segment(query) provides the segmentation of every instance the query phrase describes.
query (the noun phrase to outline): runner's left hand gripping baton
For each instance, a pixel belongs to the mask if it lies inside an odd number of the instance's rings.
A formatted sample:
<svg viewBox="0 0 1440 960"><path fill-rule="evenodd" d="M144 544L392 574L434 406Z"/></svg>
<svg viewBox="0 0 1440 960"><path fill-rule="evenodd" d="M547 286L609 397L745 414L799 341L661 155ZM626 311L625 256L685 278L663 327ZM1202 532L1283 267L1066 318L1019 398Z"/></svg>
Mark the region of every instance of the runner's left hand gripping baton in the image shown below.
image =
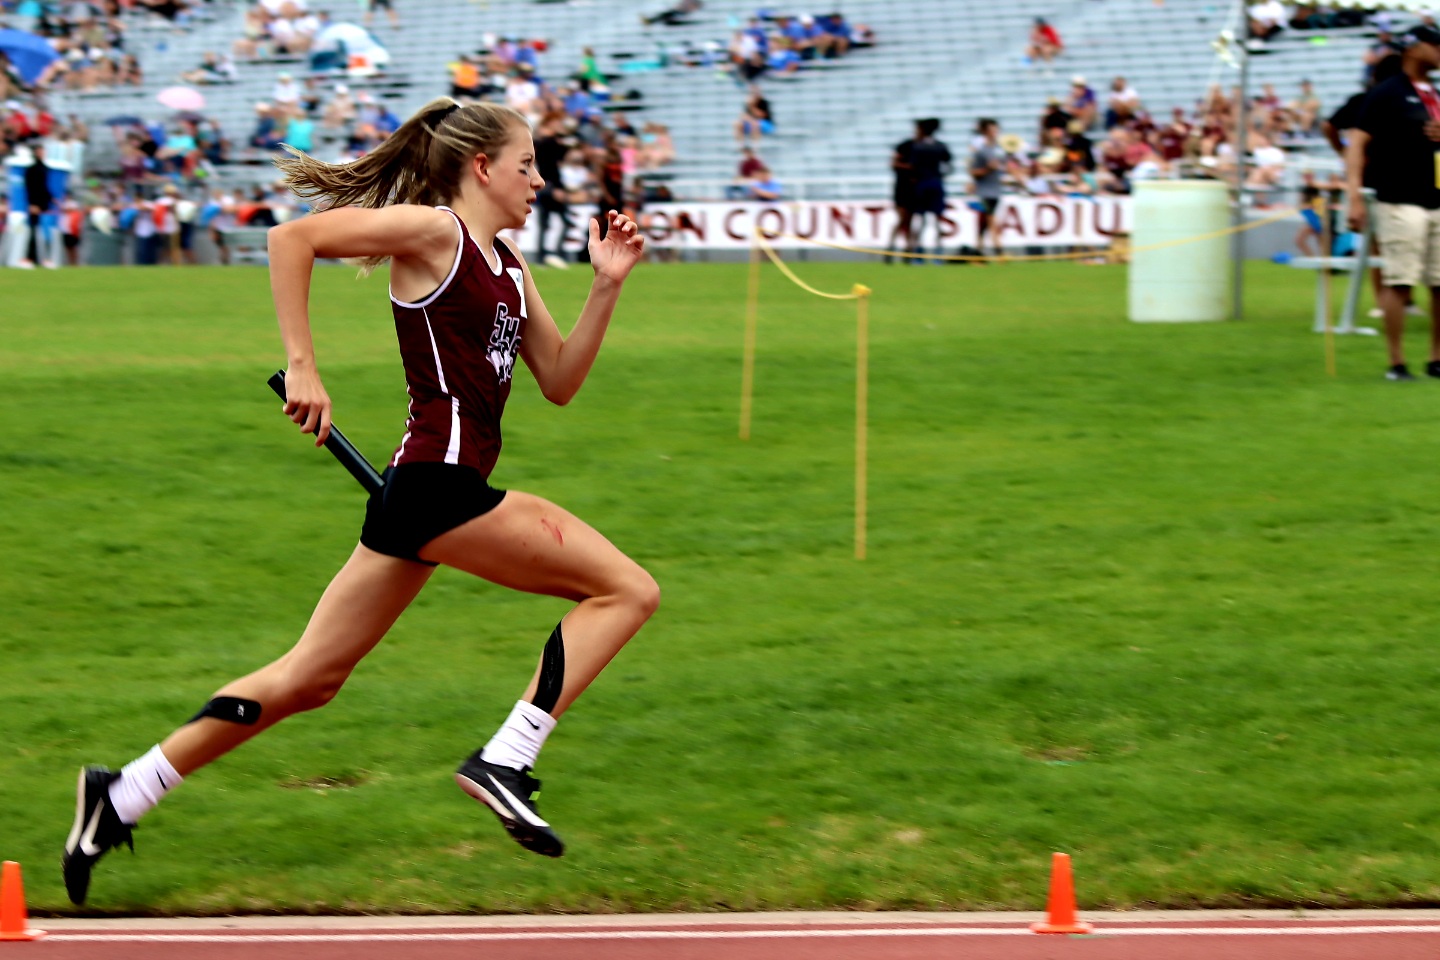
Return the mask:
<svg viewBox="0 0 1440 960"><path fill-rule="evenodd" d="M330 431L324 445L370 494L378 493L384 486L384 479L337 427L332 423ZM269 386L283 401L287 400L284 371L278 371L268 379Z"/></svg>

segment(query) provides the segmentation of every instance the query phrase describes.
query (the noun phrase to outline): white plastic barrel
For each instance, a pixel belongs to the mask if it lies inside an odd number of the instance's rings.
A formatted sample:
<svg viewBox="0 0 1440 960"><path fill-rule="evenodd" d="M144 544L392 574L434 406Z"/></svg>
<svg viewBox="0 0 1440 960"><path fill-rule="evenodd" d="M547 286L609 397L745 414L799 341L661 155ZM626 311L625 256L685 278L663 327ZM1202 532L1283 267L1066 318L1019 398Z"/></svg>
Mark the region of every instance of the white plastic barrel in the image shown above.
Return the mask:
<svg viewBox="0 0 1440 960"><path fill-rule="evenodd" d="M1211 180L1136 181L1134 188L1131 238L1132 254L1129 272L1129 318L1136 322L1179 322L1227 320L1231 310L1231 238L1227 235L1182 244L1172 242L1228 229L1231 217L1228 184ZM1146 249L1157 244L1169 244L1158 249Z"/></svg>

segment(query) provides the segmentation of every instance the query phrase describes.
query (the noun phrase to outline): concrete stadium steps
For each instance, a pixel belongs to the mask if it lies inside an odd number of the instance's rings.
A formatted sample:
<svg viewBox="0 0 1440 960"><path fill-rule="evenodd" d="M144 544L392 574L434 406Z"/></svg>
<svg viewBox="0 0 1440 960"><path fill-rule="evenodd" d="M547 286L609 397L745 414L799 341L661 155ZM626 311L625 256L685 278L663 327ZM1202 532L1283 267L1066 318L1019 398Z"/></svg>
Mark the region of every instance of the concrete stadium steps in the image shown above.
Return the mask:
<svg viewBox="0 0 1440 960"><path fill-rule="evenodd" d="M976 116L997 116L1005 129L1033 141L1045 99L1066 94L1071 74L1084 73L1101 98L1116 73L1129 78L1157 119L1177 105L1192 108L1214 78L1228 87L1239 80L1235 69L1218 65L1211 43L1227 22L1230 5L1211 0L1014 0L849 0L841 5L849 20L874 28L878 46L806 68L794 79L765 79L761 84L774 106L780 133L763 141L760 152L785 179L885 177L892 145L908 136L913 118L934 115L946 121L944 135L961 154ZM686 26L644 26L639 17L666 7L670 0L395 0L403 26L397 31L380 15L372 29L392 55L391 73L410 85L375 88L402 117L448 89L447 63L460 53L479 49L486 34L547 40L541 72L554 81L573 73L586 44L594 47L618 97L637 90L643 108L630 117L636 125L653 118L669 124L680 158L670 173L678 180L722 182L732 177L739 153L731 131L744 99L744 89L712 67L678 65L643 70L658 57L725 45L760 4L759 0L709 0ZM226 49L241 33L243 2L211 3L208 20L180 33L132 18L131 44L140 54L148 79L141 89L55 97L59 113L77 112L92 123L91 159L102 167L117 157L104 118L124 114L164 117L153 96L199 62L204 51ZM1253 87L1271 81L1283 99L1293 99L1301 75L1311 78L1328 112L1358 88L1361 54L1370 41L1364 30L1284 35L1252 61ZM304 74L304 61L241 63L239 83L204 88L209 108L234 143L243 144L253 126L253 103L267 98L280 71ZM1047 72L1021 62L1030 22L1037 15L1053 20L1067 43L1066 53ZM312 1L313 6L329 8L336 19L359 20L355 3ZM764 4L774 13L792 12L786 5ZM814 7L801 0L793 12ZM366 81L345 81L362 90Z"/></svg>
<svg viewBox="0 0 1440 960"><path fill-rule="evenodd" d="M1213 80L1227 87L1238 82L1238 70L1218 64L1212 42L1227 24L1229 6L1208 0L1108 0L1086 0L1052 17L1068 46L1065 54L1047 71L1023 64L1024 29L995 37L991 54L957 69L941 81L916 83L912 94L843 133L811 144L801 155L788 159L792 176L855 174L883 169L892 144L908 135L909 120L930 114L947 119L951 146L967 144L976 117L997 116L1004 128L1033 142L1046 97L1066 95L1071 74L1083 73L1102 99L1114 75L1125 75L1142 95L1146 109L1161 119L1176 105L1192 109ZM1301 76L1311 78L1328 112L1359 88L1360 56L1368 42L1364 30L1345 30L1317 36L1299 33L1284 36L1251 60L1253 92L1269 81L1286 102L1295 97Z"/></svg>

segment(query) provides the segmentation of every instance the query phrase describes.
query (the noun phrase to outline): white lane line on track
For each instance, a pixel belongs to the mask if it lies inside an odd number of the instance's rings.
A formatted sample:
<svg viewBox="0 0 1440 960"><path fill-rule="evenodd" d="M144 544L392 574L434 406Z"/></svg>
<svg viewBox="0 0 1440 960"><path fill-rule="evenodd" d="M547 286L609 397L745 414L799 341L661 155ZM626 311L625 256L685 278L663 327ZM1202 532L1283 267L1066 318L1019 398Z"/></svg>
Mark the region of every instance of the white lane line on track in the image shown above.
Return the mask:
<svg viewBox="0 0 1440 960"><path fill-rule="evenodd" d="M606 930L584 931L363 933L343 934L235 934L53 933L45 939L53 942L252 943L479 942L567 940L695 940L844 938L853 937L973 937L1038 936L1024 927L906 928L869 928L808 930ZM1408 934L1440 934L1440 925L1372 925L1368 926L1260 927L1203 928L1190 927L1098 928L1094 936L1288 936Z"/></svg>

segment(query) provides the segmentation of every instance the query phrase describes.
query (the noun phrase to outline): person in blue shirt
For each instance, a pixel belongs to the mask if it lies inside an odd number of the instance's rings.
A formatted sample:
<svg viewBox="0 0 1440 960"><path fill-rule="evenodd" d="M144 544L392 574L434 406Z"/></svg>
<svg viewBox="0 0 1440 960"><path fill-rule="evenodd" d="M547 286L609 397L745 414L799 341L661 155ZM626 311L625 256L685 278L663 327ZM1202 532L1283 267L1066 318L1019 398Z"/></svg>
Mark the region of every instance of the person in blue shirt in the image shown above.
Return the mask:
<svg viewBox="0 0 1440 960"><path fill-rule="evenodd" d="M193 128L188 125L167 136L156 158L161 161L165 172L179 174L184 171L187 158L198 149L197 142L193 134Z"/></svg>
<svg viewBox="0 0 1440 960"><path fill-rule="evenodd" d="M302 114L292 116L286 127L285 134L285 143L303 152L310 152L313 148L313 140L315 124L313 120Z"/></svg>
<svg viewBox="0 0 1440 960"><path fill-rule="evenodd" d="M768 55L769 49L769 37L763 25L757 18L751 18L744 33L753 38L762 55Z"/></svg>
<svg viewBox="0 0 1440 960"><path fill-rule="evenodd" d="M760 167L754 171L747 187L747 195L749 199L768 201L773 201L781 199L783 194L782 184L775 177L772 171L762 163Z"/></svg>
<svg viewBox="0 0 1440 960"><path fill-rule="evenodd" d="M833 59L842 56L848 52L850 44L850 31L843 15L838 12L817 17L815 23L821 34L816 38L817 48L828 58Z"/></svg>
<svg viewBox="0 0 1440 960"><path fill-rule="evenodd" d="M381 103L379 107L379 112L375 122L376 129L388 136L397 131L402 123L401 119L389 109L388 105Z"/></svg>
<svg viewBox="0 0 1440 960"><path fill-rule="evenodd" d="M274 134L276 127L276 121L271 112L271 105L267 102L256 103L255 110L257 117L256 126L250 137L250 146L267 150L274 146Z"/></svg>
<svg viewBox="0 0 1440 960"><path fill-rule="evenodd" d="M1082 123L1082 129L1090 129L1094 124L1097 117L1098 105L1096 94L1088 84L1085 77L1077 74L1072 79L1071 90L1063 108L1072 118Z"/></svg>
<svg viewBox="0 0 1440 960"><path fill-rule="evenodd" d="M801 66L802 60L787 38L782 37L777 39L774 47L769 56L768 65L771 73L783 76L789 76L795 74Z"/></svg>
<svg viewBox="0 0 1440 960"><path fill-rule="evenodd" d="M563 101L564 110L569 115L577 118L583 116L595 102L588 91L588 82L582 80L565 94Z"/></svg>
<svg viewBox="0 0 1440 960"><path fill-rule="evenodd" d="M785 18L781 23L781 32L801 58L806 60L813 59L815 52L815 41L819 31L814 22L814 18L808 15Z"/></svg>
<svg viewBox="0 0 1440 960"><path fill-rule="evenodd" d="M521 43L515 54L514 58L516 65L527 65L533 70L532 77L537 83L541 82L539 55L529 40Z"/></svg>
<svg viewBox="0 0 1440 960"><path fill-rule="evenodd" d="M773 134L776 128L773 115L769 101L763 95L758 85L753 84L749 87L750 92L741 114L735 124L735 139L743 146L747 141L758 141L761 137Z"/></svg>

